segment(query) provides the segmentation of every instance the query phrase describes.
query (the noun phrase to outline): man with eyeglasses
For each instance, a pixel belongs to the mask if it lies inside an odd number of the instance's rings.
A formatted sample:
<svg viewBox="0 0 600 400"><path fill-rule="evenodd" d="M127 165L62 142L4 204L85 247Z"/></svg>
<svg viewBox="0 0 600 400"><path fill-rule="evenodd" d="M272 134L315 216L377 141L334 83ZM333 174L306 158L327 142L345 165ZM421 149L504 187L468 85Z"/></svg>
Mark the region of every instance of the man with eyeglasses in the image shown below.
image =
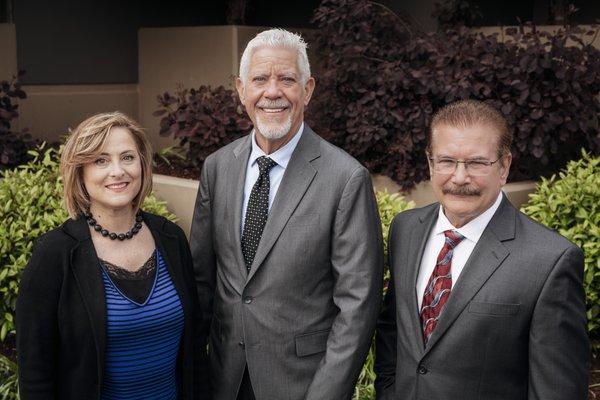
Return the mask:
<svg viewBox="0 0 600 400"><path fill-rule="evenodd" d="M439 202L426 207L401 213L393 220L389 237L389 261L391 276L376 334L376 383L377 399L434 400L454 400L587 399L589 343L586 331L585 297L582 285L583 269L583 252L561 236L531 220L512 206L501 190L509 173L512 135L502 114L492 107L480 101L467 100L451 104L437 112L432 121L427 152L433 189Z"/></svg>

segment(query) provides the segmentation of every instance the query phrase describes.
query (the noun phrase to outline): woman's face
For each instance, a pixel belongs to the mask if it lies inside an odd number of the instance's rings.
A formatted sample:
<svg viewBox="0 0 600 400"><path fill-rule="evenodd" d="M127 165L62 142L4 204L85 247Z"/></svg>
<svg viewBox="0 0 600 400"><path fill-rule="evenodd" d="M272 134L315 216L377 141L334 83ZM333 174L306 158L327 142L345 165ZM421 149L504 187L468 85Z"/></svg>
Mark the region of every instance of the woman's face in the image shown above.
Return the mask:
<svg viewBox="0 0 600 400"><path fill-rule="evenodd" d="M83 183L90 197L90 208L96 213L103 211L118 211L131 206L133 200L140 191L142 180L142 171L140 155L132 134L127 128L119 127L114 127L110 131L102 151L95 160L83 166Z"/></svg>

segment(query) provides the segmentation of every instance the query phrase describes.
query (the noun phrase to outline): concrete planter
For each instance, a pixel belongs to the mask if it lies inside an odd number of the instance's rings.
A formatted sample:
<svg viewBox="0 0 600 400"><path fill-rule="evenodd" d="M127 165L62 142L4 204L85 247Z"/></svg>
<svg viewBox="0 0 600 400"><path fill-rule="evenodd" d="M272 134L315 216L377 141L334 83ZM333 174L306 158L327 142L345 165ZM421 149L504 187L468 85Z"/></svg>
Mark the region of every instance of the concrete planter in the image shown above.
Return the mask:
<svg viewBox="0 0 600 400"><path fill-rule="evenodd" d="M178 217L177 223L189 237L195 201L199 185L199 180L186 179L157 174L153 174L153 191L157 198L161 200L166 201L168 209Z"/></svg>
<svg viewBox="0 0 600 400"><path fill-rule="evenodd" d="M168 209L178 216L178 224L188 236L191 228L194 206L199 184L198 180L185 179L156 174L153 177L153 184L154 192L159 199L167 202ZM528 200L528 195L535 190L535 182L529 181L510 183L504 186L503 190L507 195L512 204L519 207ZM417 207L421 207L432 203L436 201L429 181L419 183L411 192L403 194L406 199L414 201ZM374 175L373 180L374 190L386 190L391 193L400 191L398 185L386 176L378 175Z"/></svg>

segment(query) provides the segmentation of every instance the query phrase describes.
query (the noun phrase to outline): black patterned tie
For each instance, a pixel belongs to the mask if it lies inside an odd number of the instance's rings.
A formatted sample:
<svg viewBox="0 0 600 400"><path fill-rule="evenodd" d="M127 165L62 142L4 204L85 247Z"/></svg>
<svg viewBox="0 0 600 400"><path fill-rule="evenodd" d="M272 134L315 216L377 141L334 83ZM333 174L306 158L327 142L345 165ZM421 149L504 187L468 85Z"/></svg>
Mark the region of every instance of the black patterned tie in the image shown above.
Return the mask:
<svg viewBox="0 0 600 400"><path fill-rule="evenodd" d="M269 206L269 193L270 185L269 172L271 168L278 164L271 159L265 156L261 156L256 160L259 167L259 176L251 191L247 207L241 242L243 255L248 273L249 272L257 250L268 216Z"/></svg>

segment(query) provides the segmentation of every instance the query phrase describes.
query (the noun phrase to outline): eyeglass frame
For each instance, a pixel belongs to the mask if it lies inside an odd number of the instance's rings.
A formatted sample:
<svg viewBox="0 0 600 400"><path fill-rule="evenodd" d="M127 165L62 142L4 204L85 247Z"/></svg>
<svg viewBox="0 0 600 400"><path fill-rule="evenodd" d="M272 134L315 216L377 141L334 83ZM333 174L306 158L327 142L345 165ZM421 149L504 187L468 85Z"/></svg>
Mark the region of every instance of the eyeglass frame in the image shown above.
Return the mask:
<svg viewBox="0 0 600 400"><path fill-rule="evenodd" d="M445 161L454 161L454 169L450 172L444 172L436 171L441 174L448 175L454 174L457 170L460 163L465 164L465 171L468 175L473 176L487 176L490 174L492 165L496 163L502 159L506 154L504 154L494 161L484 160L463 160L463 161L451 158L452 157L445 158ZM486 167L491 168L484 174L477 174L473 175L469 170L469 165L473 163L486 163ZM427 157L433 164L433 170L435 171L435 166L439 161L439 157L437 160L431 156L427 152Z"/></svg>

